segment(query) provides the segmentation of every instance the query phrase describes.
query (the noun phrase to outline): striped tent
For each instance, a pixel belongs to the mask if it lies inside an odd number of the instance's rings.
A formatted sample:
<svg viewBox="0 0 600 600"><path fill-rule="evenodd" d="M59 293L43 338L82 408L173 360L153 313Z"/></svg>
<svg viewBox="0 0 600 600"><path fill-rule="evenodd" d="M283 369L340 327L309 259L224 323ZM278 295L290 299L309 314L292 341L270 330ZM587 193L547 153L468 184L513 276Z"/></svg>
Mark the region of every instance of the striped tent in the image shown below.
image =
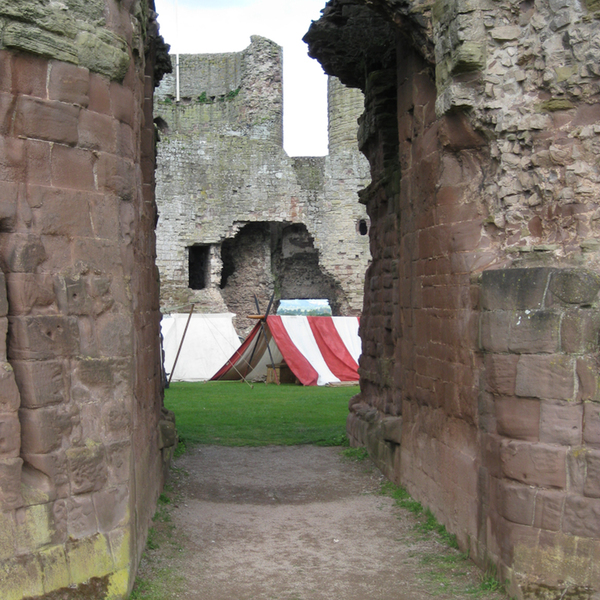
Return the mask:
<svg viewBox="0 0 600 600"><path fill-rule="evenodd" d="M358 333L359 321L357 317L268 316L265 323L258 323L240 347L218 372L213 376L212 380L234 380L243 378L253 381L266 379L267 366L271 364L270 349L273 363L285 363L303 385L324 385L337 383L358 381L358 362L361 352L361 341Z"/></svg>

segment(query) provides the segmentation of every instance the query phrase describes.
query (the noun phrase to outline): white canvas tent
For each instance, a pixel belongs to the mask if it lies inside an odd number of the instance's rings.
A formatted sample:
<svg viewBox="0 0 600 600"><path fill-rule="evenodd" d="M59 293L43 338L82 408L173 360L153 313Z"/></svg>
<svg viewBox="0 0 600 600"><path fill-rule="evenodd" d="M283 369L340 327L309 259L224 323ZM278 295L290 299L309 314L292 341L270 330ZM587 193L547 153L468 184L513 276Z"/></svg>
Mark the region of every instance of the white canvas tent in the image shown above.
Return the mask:
<svg viewBox="0 0 600 600"><path fill-rule="evenodd" d="M233 313L222 313L220 314L193 314L190 321L172 379L172 381L202 381L210 379L239 346L240 342L232 323ZM163 348L165 355L165 372L170 375L189 315L177 313L162 316L161 329L163 337Z"/></svg>
<svg viewBox="0 0 600 600"><path fill-rule="evenodd" d="M359 319L355 317L299 316L268 316L262 323L258 323L243 343L212 378L214 380L235 380L243 378L252 381L263 380L267 374L267 366L272 362L276 364L283 361L303 385L325 385L343 382L355 382L359 380L358 363L362 348L359 331Z"/></svg>

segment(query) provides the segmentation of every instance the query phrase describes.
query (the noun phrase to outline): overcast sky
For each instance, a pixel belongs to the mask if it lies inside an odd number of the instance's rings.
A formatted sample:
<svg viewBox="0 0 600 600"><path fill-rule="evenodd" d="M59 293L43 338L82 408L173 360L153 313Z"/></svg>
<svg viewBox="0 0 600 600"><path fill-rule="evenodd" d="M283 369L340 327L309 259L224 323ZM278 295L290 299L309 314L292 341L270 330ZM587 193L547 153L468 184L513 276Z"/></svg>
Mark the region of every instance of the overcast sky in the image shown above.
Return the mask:
<svg viewBox="0 0 600 600"><path fill-rule="evenodd" d="M290 156L318 156L327 154L327 128L326 77L319 63L307 56L307 47L302 40L312 21L319 19L321 9L326 5L326 0L155 0L161 32L173 52L186 53L215 53L239 51L250 45L250 35L259 35L269 38L283 47L284 74L284 147Z"/></svg>

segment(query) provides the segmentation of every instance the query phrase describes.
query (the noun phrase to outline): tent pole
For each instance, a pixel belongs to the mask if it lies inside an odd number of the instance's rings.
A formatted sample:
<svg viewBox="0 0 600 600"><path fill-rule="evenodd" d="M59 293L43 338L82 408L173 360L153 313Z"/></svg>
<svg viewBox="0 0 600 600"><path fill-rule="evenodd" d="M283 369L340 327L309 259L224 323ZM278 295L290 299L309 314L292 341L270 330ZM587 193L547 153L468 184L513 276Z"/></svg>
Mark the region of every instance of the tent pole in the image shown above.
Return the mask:
<svg viewBox="0 0 600 600"><path fill-rule="evenodd" d="M264 326L266 319L269 314L274 298L275 293L273 292L266 311L264 318L260 320L261 330L264 336L267 346L268 353L270 358L274 376L276 384L280 385L279 377L278 377L269 343ZM256 295L254 295L255 303L257 308L257 312L260 313L260 309L258 300Z"/></svg>
<svg viewBox="0 0 600 600"><path fill-rule="evenodd" d="M188 327L195 307L195 303L192 303L188 318L186 324L178 350L175 359L169 378L167 385L169 387L173 376L178 359L183 345Z"/></svg>

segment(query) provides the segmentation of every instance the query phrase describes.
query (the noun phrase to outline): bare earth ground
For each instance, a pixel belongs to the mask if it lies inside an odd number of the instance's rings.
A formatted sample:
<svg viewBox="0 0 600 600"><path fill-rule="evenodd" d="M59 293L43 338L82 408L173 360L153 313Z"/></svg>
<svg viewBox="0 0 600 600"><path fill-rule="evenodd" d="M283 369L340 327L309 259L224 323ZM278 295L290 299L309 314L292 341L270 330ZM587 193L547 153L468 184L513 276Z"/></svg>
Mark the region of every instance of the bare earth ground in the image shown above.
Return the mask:
<svg viewBox="0 0 600 600"><path fill-rule="evenodd" d="M138 577L151 582L155 578L165 588L155 596L133 595L139 598L202 600L361 600L465 599L480 598L499 600L507 597L500 592L482 590L482 574L472 563L437 540L434 534L423 535L415 530L415 518L405 510L397 507L392 499L379 493L382 477L369 461L354 462L343 457L339 448L309 446L244 448L203 446L194 448L177 460L171 485L171 502L159 510L149 546Z"/></svg>

